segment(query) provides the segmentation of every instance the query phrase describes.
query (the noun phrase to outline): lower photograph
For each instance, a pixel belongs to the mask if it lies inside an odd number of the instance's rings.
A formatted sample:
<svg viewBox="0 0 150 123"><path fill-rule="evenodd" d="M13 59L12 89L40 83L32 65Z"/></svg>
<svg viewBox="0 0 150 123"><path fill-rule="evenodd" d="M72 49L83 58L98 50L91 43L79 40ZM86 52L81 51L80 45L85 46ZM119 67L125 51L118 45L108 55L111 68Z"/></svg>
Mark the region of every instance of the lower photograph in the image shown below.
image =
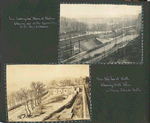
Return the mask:
<svg viewBox="0 0 150 123"><path fill-rule="evenodd" d="M38 122L63 121L86 120L90 120L90 82L90 78L89 65L77 64L73 65L61 64L18 64L9 65L11 64L6 64L6 91L7 101L6 99L7 104L8 122Z"/></svg>

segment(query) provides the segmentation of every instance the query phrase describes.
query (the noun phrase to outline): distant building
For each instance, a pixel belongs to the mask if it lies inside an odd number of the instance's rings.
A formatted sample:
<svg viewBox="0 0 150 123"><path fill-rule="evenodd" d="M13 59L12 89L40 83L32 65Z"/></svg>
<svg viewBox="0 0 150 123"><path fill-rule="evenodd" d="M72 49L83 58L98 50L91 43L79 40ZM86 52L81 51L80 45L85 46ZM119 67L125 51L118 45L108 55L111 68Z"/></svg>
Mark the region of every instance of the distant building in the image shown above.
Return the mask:
<svg viewBox="0 0 150 123"><path fill-rule="evenodd" d="M53 87L49 88L49 93L52 95L62 94L66 94L69 95L74 94L80 91L80 88L76 86L65 86L61 87Z"/></svg>

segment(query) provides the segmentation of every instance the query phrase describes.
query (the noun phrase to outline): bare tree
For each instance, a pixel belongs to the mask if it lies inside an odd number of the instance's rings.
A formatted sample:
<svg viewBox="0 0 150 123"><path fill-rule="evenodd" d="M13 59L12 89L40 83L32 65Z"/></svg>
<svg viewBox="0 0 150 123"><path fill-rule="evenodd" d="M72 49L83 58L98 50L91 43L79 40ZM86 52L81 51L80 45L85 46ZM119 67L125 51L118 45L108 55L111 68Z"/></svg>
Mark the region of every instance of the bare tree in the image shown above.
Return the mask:
<svg viewBox="0 0 150 123"><path fill-rule="evenodd" d="M23 98L20 90L16 92L17 100L18 103L22 103L23 102Z"/></svg>
<svg viewBox="0 0 150 123"><path fill-rule="evenodd" d="M36 105L37 93L37 87L35 82L31 82L31 85L30 85L33 91L34 99L34 103L36 107L37 103Z"/></svg>
<svg viewBox="0 0 150 123"><path fill-rule="evenodd" d="M53 80L49 82L49 86L52 87L57 86L57 84L55 80Z"/></svg>
<svg viewBox="0 0 150 123"><path fill-rule="evenodd" d="M41 82L31 82L31 88L32 88L35 101L35 105L39 105L41 102L41 100L43 93L46 89L45 90L45 85Z"/></svg>
<svg viewBox="0 0 150 123"><path fill-rule="evenodd" d="M8 103L10 107L15 106L22 103L23 99L21 92L22 91L15 91L17 92L13 92L9 94L8 93L7 100L8 98Z"/></svg>
<svg viewBox="0 0 150 123"><path fill-rule="evenodd" d="M41 99L43 94L45 90L45 85L41 82L37 82L37 91L38 95L37 93L38 97L38 104L40 104L41 103Z"/></svg>
<svg viewBox="0 0 150 123"><path fill-rule="evenodd" d="M29 90L28 90L25 88L21 88L21 94L23 98L25 101L24 106L25 104L25 109L27 116L31 115L31 112L29 108Z"/></svg>
<svg viewBox="0 0 150 123"><path fill-rule="evenodd" d="M31 106L32 111L35 107L34 104L34 91L33 90L29 90L29 95Z"/></svg>
<svg viewBox="0 0 150 123"><path fill-rule="evenodd" d="M17 101L15 92L13 92L10 94L10 98L12 106L15 106Z"/></svg>
<svg viewBox="0 0 150 123"><path fill-rule="evenodd" d="M9 106L10 108L13 104L13 103L11 95L7 95L7 103Z"/></svg>

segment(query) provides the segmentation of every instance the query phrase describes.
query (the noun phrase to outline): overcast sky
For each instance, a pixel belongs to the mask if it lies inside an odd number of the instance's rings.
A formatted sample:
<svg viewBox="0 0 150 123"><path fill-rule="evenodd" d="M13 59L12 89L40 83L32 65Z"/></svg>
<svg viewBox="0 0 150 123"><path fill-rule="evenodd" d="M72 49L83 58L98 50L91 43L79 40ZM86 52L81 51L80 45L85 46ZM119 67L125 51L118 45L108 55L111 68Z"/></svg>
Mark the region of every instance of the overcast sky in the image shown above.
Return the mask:
<svg viewBox="0 0 150 123"><path fill-rule="evenodd" d="M95 4L61 4L60 7L60 16L68 17L72 18L83 17L110 17L124 15L135 15L139 13L141 13L142 8L139 4L139 6L129 5L114 5L108 4L110 5L102 4L101 5Z"/></svg>
<svg viewBox="0 0 150 123"><path fill-rule="evenodd" d="M35 81L48 81L52 79L54 79L60 77L78 77L83 76L81 77L89 76L89 65L7 65L6 68L6 79L7 91L10 92L18 90L21 88L26 87L28 88L30 84L30 82Z"/></svg>

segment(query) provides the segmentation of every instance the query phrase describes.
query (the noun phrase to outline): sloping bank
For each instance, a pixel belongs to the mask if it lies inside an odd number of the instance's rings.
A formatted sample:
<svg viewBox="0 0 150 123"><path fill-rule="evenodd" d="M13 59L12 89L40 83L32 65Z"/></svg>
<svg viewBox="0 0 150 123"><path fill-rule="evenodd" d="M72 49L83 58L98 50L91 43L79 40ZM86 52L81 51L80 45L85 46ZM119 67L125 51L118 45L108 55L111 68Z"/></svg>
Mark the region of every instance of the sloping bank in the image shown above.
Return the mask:
<svg viewBox="0 0 150 123"><path fill-rule="evenodd" d="M48 115L44 117L42 121L45 121L53 117L56 113L60 113L61 112L65 109L67 109L71 108L74 103L77 96L77 93L73 95L71 99L67 102L65 103L67 104L65 104L54 111L52 112ZM71 96L71 95L70 94L70 96Z"/></svg>

